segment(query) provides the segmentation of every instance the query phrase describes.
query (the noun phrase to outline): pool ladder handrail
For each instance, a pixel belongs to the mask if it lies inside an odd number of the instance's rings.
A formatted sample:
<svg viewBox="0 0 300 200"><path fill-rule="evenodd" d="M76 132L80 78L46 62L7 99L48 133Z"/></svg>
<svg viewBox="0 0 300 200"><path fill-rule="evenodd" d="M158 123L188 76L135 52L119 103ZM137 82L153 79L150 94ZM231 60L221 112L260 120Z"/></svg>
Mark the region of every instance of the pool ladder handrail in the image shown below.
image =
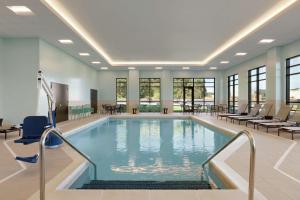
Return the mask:
<svg viewBox="0 0 300 200"><path fill-rule="evenodd" d="M47 136L51 133L55 135L65 142L67 144L74 150L87 160L87 161L93 165L94 171L94 178L96 181L97 177L97 167L95 163L86 155L74 146L67 140L62 136L62 132L59 129L55 128L48 128L42 134L39 146L40 162L40 200L45 200L45 156L45 143Z"/></svg>
<svg viewBox="0 0 300 200"><path fill-rule="evenodd" d="M244 131L241 131L236 135L228 142L221 148L211 156L205 161L202 164L201 163L203 170L205 165L221 152L233 142L238 138L243 135L246 135L249 141L250 145L250 161L249 176L248 195L248 200L253 200L254 198L254 187L255 169L255 156L256 152L255 141L252 134L248 131L246 130L242 130Z"/></svg>

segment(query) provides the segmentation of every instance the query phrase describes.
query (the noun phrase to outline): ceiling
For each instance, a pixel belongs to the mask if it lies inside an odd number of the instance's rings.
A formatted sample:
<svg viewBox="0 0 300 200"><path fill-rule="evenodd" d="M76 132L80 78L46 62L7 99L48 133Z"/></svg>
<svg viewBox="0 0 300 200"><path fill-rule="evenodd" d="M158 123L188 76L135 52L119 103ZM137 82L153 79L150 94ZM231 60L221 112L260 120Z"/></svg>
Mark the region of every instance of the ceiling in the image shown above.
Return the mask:
<svg viewBox="0 0 300 200"><path fill-rule="evenodd" d="M300 11L300 2L293 0L228 0L224 1L214 0L207 1L191 0L184 1L180 0L113 0L109 1L99 0L40 0L1 0L0 5L0 36L9 37L39 37L60 48L98 70L100 66L109 66L113 69L127 69L127 66L136 66L145 69L151 69L155 66L162 66L173 69L179 69L183 66L190 66L195 69L206 69L212 66L222 69L235 65L263 53L273 46L278 46L289 43L300 38ZM5 7L11 5L27 5L36 15L24 17L16 15ZM276 42L266 45L259 45L258 41L264 38L274 38ZM75 42L71 45L62 45L56 40L68 37ZM92 55L88 57L80 57L77 52L88 52ZM234 56L236 52L248 52L246 56L240 57ZM220 60L229 60L231 64L223 65L219 64ZM101 65L92 65L91 61L102 61ZM241 32L245 30L249 32L241 37ZM273 15L272 19L265 19Z"/></svg>

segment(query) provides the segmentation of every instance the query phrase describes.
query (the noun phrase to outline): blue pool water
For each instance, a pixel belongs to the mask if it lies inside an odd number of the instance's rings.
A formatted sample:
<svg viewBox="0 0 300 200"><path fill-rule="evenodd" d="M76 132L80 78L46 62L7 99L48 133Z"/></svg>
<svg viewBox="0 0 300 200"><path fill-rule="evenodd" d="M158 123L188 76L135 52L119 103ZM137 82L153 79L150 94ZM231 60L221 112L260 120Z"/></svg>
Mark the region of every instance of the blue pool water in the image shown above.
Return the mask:
<svg viewBox="0 0 300 200"><path fill-rule="evenodd" d="M129 119L109 119L105 121L70 136L68 138L74 145L90 157L97 164L98 180L154 180L158 181L163 180L199 180L201 175L201 163L214 153L230 139L230 137L190 119L166 119L133 118Z"/></svg>

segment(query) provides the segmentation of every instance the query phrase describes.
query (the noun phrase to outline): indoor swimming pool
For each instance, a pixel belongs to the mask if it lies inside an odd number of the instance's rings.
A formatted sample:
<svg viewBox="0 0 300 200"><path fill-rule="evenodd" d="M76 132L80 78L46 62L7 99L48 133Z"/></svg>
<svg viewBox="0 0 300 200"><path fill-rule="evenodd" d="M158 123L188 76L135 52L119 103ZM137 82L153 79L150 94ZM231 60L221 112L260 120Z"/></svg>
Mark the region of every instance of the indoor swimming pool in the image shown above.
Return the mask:
<svg viewBox="0 0 300 200"><path fill-rule="evenodd" d="M201 163L226 143L230 138L230 136L223 134L196 121L188 118L177 119L173 118L110 118L96 124L88 128L69 136L68 139L79 149L91 158L97 164L97 180L116 181L196 181L201 179Z"/></svg>

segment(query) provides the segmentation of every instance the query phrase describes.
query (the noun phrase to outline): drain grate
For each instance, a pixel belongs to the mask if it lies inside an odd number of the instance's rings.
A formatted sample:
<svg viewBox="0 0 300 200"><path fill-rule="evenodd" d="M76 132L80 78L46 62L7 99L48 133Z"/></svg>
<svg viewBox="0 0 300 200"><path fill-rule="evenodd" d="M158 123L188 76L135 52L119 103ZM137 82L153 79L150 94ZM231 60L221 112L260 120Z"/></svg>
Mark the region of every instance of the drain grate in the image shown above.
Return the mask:
<svg viewBox="0 0 300 200"><path fill-rule="evenodd" d="M157 189L164 190L162 189L169 190L176 190L185 189L192 190L207 189L211 189L211 186L208 181L109 181L97 180L93 180L88 183L83 185L80 189L144 189L153 190Z"/></svg>

